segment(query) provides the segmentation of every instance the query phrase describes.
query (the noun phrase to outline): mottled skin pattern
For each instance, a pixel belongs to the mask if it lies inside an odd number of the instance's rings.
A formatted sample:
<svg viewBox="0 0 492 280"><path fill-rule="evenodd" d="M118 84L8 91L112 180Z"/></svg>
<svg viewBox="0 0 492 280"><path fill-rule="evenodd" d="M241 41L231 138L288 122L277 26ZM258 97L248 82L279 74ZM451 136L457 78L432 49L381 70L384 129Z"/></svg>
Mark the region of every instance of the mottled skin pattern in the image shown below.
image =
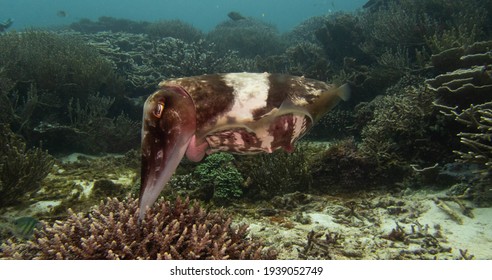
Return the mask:
<svg viewBox="0 0 492 280"><path fill-rule="evenodd" d="M145 208L152 204L171 177L180 161L185 154L190 160L199 161L207 154L219 151L225 151L242 154L265 152L270 153L280 147L290 152L294 150L294 144L300 138L328 111L332 109L340 100L348 98L348 86L337 87L318 81L306 78L279 74L257 73L231 73L229 74L216 74L182 78L164 81L159 84L160 88L148 98L144 106L142 133L142 166L140 200L140 217L144 216Z"/></svg>

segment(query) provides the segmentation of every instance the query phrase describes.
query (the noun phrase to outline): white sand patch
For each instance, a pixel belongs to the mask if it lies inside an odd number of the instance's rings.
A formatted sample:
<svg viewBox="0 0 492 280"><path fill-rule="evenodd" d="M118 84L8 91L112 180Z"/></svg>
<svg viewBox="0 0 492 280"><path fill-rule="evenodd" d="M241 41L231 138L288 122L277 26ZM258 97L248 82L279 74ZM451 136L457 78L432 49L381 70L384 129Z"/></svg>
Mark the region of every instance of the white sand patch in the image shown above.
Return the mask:
<svg viewBox="0 0 492 280"><path fill-rule="evenodd" d="M79 161L79 157L87 158L92 159L97 159L109 156L117 158L119 157L123 157L125 155L117 154L106 154L103 156L97 156L80 153L73 153L66 156L58 158L63 163L73 163Z"/></svg>
<svg viewBox="0 0 492 280"><path fill-rule="evenodd" d="M425 213L418 219L421 224L427 224L432 225L437 223L441 226L443 233L448 240L448 244L452 247L455 254L459 255L459 249L465 250L467 249L470 254L474 255L476 259L492 259L492 208L473 208L474 219L462 215L463 221L462 226L453 220L445 213L435 205L433 201L427 201L431 209Z"/></svg>
<svg viewBox="0 0 492 280"><path fill-rule="evenodd" d="M78 180L73 180L74 183L82 188L82 196L88 197L90 194L94 186L94 181Z"/></svg>

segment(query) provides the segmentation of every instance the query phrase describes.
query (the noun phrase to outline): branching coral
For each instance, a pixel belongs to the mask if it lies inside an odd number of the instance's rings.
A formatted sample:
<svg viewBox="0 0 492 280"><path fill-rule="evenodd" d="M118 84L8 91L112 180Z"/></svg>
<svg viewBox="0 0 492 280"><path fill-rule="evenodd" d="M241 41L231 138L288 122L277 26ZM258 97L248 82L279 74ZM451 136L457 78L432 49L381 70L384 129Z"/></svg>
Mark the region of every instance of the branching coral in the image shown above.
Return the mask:
<svg viewBox="0 0 492 280"><path fill-rule="evenodd" d="M320 80L327 80L330 70L330 63L327 59L321 47L317 44L305 42L300 42L286 49L286 50L283 54L271 56L264 58L257 57L256 62L260 71L263 71L279 73L290 73L288 74L303 76Z"/></svg>
<svg viewBox="0 0 492 280"><path fill-rule="evenodd" d="M99 50L101 54L110 60L115 70L125 77L127 85L135 95L143 95L153 90L157 82L166 78L198 75L217 72L254 71L253 61L239 57L236 52L226 51L220 54L214 44L201 40L189 43L173 37L157 38L142 34L100 32L96 34L78 34Z"/></svg>
<svg viewBox="0 0 492 280"><path fill-rule="evenodd" d="M453 71L442 74L426 81L428 88L435 93L437 98L434 103L448 119L452 119L456 121L453 128L462 143L462 148L456 148L455 153L459 155L459 161L470 164L477 164L479 176L474 183L469 186L463 196L473 200L479 205L489 205L492 200L492 193L490 186L492 179L492 144L491 140L492 134L492 102L492 69L489 64L492 60L492 55L490 50L492 45L491 41L477 42L471 45L449 49L433 56L433 63L439 71Z"/></svg>
<svg viewBox="0 0 492 280"><path fill-rule="evenodd" d="M8 206L19 202L26 198L28 194L40 188L40 181L46 177L54 163L53 158L39 148L35 148L27 150L25 144L20 137L16 135L5 125L1 123L0 128L0 207Z"/></svg>
<svg viewBox="0 0 492 280"><path fill-rule="evenodd" d="M275 259L276 253L272 250L264 250L260 243L246 239L248 225L233 226L231 218L226 216L222 213L208 213L196 203L192 204L187 200L183 201L179 199L174 203L161 201L147 211L144 219L139 224L138 217L138 203L136 199L129 198L125 201L110 199L96 207L88 214L70 212L67 220L55 222L52 226L45 223L40 230L36 231L33 240L26 243L18 243L14 240L10 240L3 244L0 257L11 259L263 259Z"/></svg>
<svg viewBox="0 0 492 280"><path fill-rule="evenodd" d="M467 147L468 152L456 151L464 162L468 162L477 163L483 166L483 172L487 175L492 175L492 101L478 105L472 105L467 109L458 114L455 111L456 119L458 122L463 124L472 131L467 132L463 131L458 134L463 144Z"/></svg>
<svg viewBox="0 0 492 280"><path fill-rule="evenodd" d="M370 103L359 107L358 112L365 114L364 106L374 106L371 119L363 128L361 134L362 138L361 149L362 154L375 161L377 164L380 175L386 176L408 171L409 163L435 162L443 160L449 148L438 140L444 137L436 124L436 116L433 104L434 95L421 87L405 87L397 90L398 94L379 97ZM362 116L361 119L368 119L368 116Z"/></svg>
<svg viewBox="0 0 492 280"><path fill-rule="evenodd" d="M218 50L224 53L230 50L238 51L242 57L253 58L258 55L263 56L273 55L281 52L283 48L281 39L275 27L269 24L253 19L248 18L240 21L225 21L216 26L215 29L208 33L207 38L217 46Z"/></svg>
<svg viewBox="0 0 492 280"><path fill-rule="evenodd" d="M411 46L422 45L425 41L425 37L434 34L437 24L433 18L419 8L418 5L408 1L402 1L403 3L390 2L385 9L381 9L375 12L367 12L361 19L361 27L367 30L372 30L371 35L378 41L394 46Z"/></svg>
<svg viewBox="0 0 492 280"><path fill-rule="evenodd" d="M23 135L29 144L35 144L46 139L33 137L41 136L34 133L35 128L46 123L55 126L69 125L70 121L68 114L70 100L78 100L83 108L86 105L90 96L98 93L102 96L122 102L123 84L112 68L110 63L99 54L96 49L88 45L79 38L69 35L61 35L50 32L36 31L28 31L21 33L8 33L0 36L0 59L2 80L7 79L11 82L2 88L0 95L2 106L10 115L4 120L9 122L13 130Z"/></svg>
<svg viewBox="0 0 492 280"><path fill-rule="evenodd" d="M345 58L346 57L352 57L356 59L361 63L367 60L367 56L362 51L359 46L363 42L364 38L363 30L359 27L358 23L360 19L352 15L340 13L326 19L324 27L319 29L315 32L316 37L323 47L326 54L331 60L331 61L340 66Z"/></svg>

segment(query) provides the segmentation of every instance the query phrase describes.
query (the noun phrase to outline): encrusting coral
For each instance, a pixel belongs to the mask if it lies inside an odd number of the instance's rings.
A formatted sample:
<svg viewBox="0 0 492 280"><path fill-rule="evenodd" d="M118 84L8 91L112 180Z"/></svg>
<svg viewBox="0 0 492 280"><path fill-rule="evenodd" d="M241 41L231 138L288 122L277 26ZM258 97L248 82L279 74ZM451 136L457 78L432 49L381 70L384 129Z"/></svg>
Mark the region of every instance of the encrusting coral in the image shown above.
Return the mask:
<svg viewBox="0 0 492 280"><path fill-rule="evenodd" d="M206 211L196 203L192 203L187 199L183 201L178 198L175 203L160 201L146 212L145 218L139 223L138 218L138 200L131 198L123 201L113 198L95 207L87 214L70 212L68 218L64 221L57 221L51 226L44 223L40 229L36 231L32 240L25 243L19 243L11 239L1 246L0 258L7 259L276 259L276 251L269 249L264 249L260 243L246 239L248 225L233 226L231 218L220 212L214 213Z"/></svg>

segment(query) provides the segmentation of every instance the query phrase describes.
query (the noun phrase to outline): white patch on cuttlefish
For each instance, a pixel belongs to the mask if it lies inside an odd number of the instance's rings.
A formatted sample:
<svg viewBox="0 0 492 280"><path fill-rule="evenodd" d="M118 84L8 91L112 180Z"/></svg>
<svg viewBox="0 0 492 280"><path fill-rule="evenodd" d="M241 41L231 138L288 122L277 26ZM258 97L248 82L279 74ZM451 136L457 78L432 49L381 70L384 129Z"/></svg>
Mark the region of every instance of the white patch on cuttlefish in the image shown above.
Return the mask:
<svg viewBox="0 0 492 280"><path fill-rule="evenodd" d="M270 85L269 78L270 74L266 73L231 73L223 75L223 80L225 84L233 89L234 99L234 103L230 111L217 122L219 124L225 124L229 118L233 118L238 122L253 120L253 110L266 107Z"/></svg>

